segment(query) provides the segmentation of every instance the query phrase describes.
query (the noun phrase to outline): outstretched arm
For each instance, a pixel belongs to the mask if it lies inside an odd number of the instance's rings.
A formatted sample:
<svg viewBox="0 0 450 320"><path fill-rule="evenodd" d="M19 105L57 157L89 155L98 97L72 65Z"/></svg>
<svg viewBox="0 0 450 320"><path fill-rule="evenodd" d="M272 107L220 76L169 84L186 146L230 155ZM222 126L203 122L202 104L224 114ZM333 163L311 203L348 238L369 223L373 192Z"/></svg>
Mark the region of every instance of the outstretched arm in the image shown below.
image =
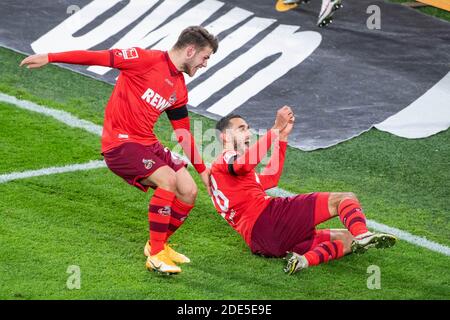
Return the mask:
<svg viewBox="0 0 450 320"><path fill-rule="evenodd" d="M49 63L64 63L84 65L95 65L111 67L113 60L113 52L110 50L93 51L83 50L78 50L74 51L70 51L57 53L39 54L32 55L26 58L21 62L20 66L25 66L30 69L37 68L41 67Z"/></svg>
<svg viewBox="0 0 450 320"><path fill-rule="evenodd" d="M120 69L121 70L126 70L134 75L144 71L145 67L154 63L154 59L157 55L154 51L141 49L142 48L134 47L133 48L123 49L97 50L99 51L81 50L69 51L56 53L38 54L32 55L26 58L21 62L20 66L26 66L31 69L41 67L49 63L63 63L83 65L95 65Z"/></svg>

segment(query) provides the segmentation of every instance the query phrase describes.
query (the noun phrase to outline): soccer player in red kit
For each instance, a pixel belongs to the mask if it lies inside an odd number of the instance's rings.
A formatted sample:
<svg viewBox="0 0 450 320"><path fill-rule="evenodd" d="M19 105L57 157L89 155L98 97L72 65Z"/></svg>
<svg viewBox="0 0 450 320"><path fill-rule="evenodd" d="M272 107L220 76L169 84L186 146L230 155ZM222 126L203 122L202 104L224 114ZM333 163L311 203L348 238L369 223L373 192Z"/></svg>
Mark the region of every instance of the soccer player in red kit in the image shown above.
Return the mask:
<svg viewBox="0 0 450 320"><path fill-rule="evenodd" d="M24 59L21 64L31 68L37 68L49 63L63 63L104 66L119 69L120 73L105 111L102 139L102 153L108 168L127 182L145 192L151 187L155 189L153 196L150 201L148 216L150 226L149 239L143 251L147 257L146 265L148 269L170 274L182 272L177 263L191 262L186 256L177 252L167 245L167 240L183 223L194 205L197 193L197 186L186 168L187 164L173 154L159 142L153 131L154 124L163 112L168 116L180 144L210 193L209 169L204 165L191 133L187 107L188 95L183 73L193 77L197 70L207 66L208 59L218 48L218 40L201 26L192 26L183 30L174 46L169 51L149 50L136 47L125 49L116 49L96 51L74 51L33 55Z"/></svg>
<svg viewBox="0 0 450 320"><path fill-rule="evenodd" d="M352 252L361 253L372 247L385 248L394 245L396 238L389 234L373 233L368 231L365 218L358 200L353 193L316 192L288 197L269 197L264 190L276 187L281 176L284 163L288 137L293 127L295 118L290 108L286 106L278 110L274 126L253 145L249 147L250 135L249 126L241 116L231 114L221 119L216 126L224 146L223 152L213 164L211 171L211 180L214 204L218 212L242 237L253 253L271 257L287 257L288 261L285 272L292 274L302 269L338 258ZM338 215L347 229L316 230L317 225ZM260 175L256 173L255 168L269 151L272 145L274 146L269 162Z"/></svg>

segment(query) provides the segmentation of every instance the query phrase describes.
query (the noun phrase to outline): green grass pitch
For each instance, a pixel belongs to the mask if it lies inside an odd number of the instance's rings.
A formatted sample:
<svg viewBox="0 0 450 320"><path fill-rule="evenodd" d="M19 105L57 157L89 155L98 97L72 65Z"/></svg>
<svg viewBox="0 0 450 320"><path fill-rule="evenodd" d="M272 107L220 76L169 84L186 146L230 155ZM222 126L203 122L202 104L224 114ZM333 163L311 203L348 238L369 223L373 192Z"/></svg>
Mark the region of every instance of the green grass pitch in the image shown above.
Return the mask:
<svg viewBox="0 0 450 320"><path fill-rule="evenodd" d="M188 255L193 263L183 266L181 275L168 277L149 272L144 267L143 247L148 236L147 207L151 193L145 194L127 184L104 168L93 170L37 177L0 184L0 299L450 299L449 257L402 241L389 250L374 250L360 256L352 255L289 277L282 272L284 260L268 259L252 255L241 239L215 211L197 175L191 171L201 189L195 208L186 222L172 238L178 250ZM359 196L368 218L450 246L449 214L450 180L450 130L422 140L406 140L373 129L359 137L325 150L304 152L289 147L285 169L279 186L294 193L317 191L353 191ZM51 118L0 102L0 174L100 160L100 138L84 131L71 128ZM6 49L0 49L0 92L69 112L80 118L102 125L104 108L113 86L54 66L32 71L17 68L23 56ZM81 289L69 290L66 285L69 275L66 271L70 265L79 266L81 271ZM381 271L381 289L367 289L367 267L377 265ZM160 138L167 146L172 146L170 125L164 115L155 128ZM212 120L191 114L193 120L202 120L204 130L214 125ZM323 227L341 227L339 220L335 219Z"/></svg>

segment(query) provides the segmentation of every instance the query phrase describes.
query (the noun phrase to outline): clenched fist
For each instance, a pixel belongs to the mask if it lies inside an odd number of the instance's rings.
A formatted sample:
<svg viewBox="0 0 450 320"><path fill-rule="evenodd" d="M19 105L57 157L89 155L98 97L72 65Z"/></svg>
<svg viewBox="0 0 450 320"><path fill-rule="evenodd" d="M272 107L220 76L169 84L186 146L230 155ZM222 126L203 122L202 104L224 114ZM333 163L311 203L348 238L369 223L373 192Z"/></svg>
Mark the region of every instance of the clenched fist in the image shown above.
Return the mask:
<svg viewBox="0 0 450 320"><path fill-rule="evenodd" d="M280 131L284 129L291 120L292 123L294 116L292 109L288 106L284 106L278 110L276 116L275 123L272 129L278 130Z"/></svg>

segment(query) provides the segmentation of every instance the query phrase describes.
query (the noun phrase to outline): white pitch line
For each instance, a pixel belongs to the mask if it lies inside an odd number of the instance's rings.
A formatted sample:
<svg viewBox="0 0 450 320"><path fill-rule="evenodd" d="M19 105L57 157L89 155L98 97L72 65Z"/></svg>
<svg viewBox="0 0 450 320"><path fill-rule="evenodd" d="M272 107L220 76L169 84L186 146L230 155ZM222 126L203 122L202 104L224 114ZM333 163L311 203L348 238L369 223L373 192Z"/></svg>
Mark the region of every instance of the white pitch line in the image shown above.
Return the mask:
<svg viewBox="0 0 450 320"><path fill-rule="evenodd" d="M450 256L450 248L444 245L434 242L422 237L416 236L408 232L395 228L382 224L372 220L367 220L367 227L377 230L381 232L393 234L399 238L422 247L441 253L445 255Z"/></svg>
<svg viewBox="0 0 450 320"><path fill-rule="evenodd" d="M24 100L20 100L15 97L0 93L0 101L15 105L16 106L23 109L40 113L52 117L57 120L64 123L69 126L86 130L97 135L101 135L102 131L102 127L85 120L82 120L65 111L57 110L46 107L41 106L32 102Z"/></svg>
<svg viewBox="0 0 450 320"><path fill-rule="evenodd" d="M0 175L0 184L15 180L28 178L33 177L49 175L61 173L72 172L84 170L88 170L101 168L106 167L105 161L98 160L96 161L91 161L87 163L81 164L77 164L69 165L58 167L51 167L42 169L34 170L19 172L15 172L7 174Z"/></svg>
<svg viewBox="0 0 450 320"><path fill-rule="evenodd" d="M24 109L40 113L54 118L72 127L81 128L97 135L101 135L102 127L88 121L80 119L66 112L41 106L28 101L20 100L14 97L0 93L0 100ZM394 235L398 238L407 242L430 250L450 257L450 248L446 246L427 239L422 237L417 236L402 230L379 223L373 220L367 219L367 226L380 232L386 232ZM2 183L2 179L8 179L4 177L13 175L18 178L8 180L8 181L41 175L99 168L105 166L104 161L91 161L91 165L85 164L81 164L56 168L50 168L38 170L15 173L0 176L0 183ZM273 188L267 192L273 196L292 196L293 194L280 188Z"/></svg>

